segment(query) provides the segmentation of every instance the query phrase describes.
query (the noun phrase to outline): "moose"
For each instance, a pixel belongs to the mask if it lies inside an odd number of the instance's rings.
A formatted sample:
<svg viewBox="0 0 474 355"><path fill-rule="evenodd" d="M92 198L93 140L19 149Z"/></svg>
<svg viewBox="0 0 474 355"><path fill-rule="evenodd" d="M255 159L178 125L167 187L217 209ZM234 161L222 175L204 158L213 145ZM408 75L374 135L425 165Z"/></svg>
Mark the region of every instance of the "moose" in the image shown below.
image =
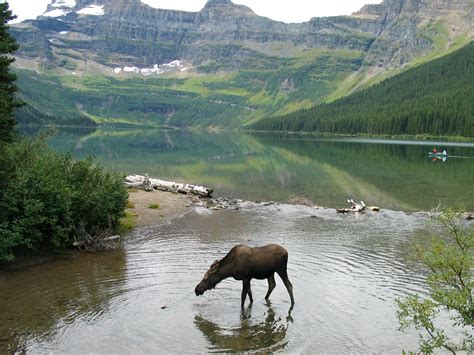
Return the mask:
<svg viewBox="0 0 474 355"><path fill-rule="evenodd" d="M216 285L224 279L231 277L237 280L242 280L243 284L243 288L241 296L241 307L244 307L245 301L248 294L251 304L254 302L251 290L251 279L268 279L268 290L264 299L268 300L272 292L276 285L274 276L275 272L279 275L287 289L291 300L291 309L294 305L293 288L287 274L288 252L283 246L272 244L260 247L251 247L243 245L238 245L232 248L228 254L221 260L216 260L205 274L201 282L196 286L195 291L196 296L200 296L207 290L214 289Z"/></svg>

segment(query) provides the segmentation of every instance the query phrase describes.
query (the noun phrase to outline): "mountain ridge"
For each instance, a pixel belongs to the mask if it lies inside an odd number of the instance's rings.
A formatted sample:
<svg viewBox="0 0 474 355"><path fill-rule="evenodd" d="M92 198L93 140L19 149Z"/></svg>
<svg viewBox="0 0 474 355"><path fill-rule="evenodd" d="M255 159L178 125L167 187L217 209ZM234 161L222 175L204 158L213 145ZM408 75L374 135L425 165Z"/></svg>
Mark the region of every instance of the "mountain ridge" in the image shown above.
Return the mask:
<svg viewBox="0 0 474 355"><path fill-rule="evenodd" d="M474 4L469 0L441 0L434 2L423 0L387 0L377 5L367 5L351 16L317 17L303 23L288 24L256 15L249 7L234 4L228 0L211 0L198 12L156 9L137 0L80 0L74 3L56 0L49 6L47 11L58 10L57 17L45 16L13 26L11 30L21 46L17 56L17 67L48 75L71 76L104 75L124 79L137 74L128 74L118 70L126 67L151 68L178 60L186 64L186 69L162 72L156 69L152 74L188 80L179 88L199 93L204 101L237 101L245 107L257 107L253 112L242 112L231 120L248 123L266 116L278 115L341 97L418 64L448 53L467 44L473 35ZM250 82L242 83L245 77L252 78Z"/></svg>

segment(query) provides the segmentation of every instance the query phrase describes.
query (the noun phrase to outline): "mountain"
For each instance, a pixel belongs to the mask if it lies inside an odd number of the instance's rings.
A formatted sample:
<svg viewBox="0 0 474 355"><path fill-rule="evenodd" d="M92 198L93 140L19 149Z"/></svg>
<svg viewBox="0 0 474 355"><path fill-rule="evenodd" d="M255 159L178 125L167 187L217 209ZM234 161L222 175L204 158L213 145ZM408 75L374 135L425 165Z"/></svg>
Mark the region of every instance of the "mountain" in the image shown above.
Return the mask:
<svg viewBox="0 0 474 355"><path fill-rule="evenodd" d="M135 0L54 0L43 16L11 27L11 31L21 46L16 58L21 96L37 110L52 116L62 115L53 106L46 92L32 101L31 94L37 84L47 85L54 94L68 99L55 105L66 111L102 124L236 127L255 122L264 117L281 115L339 98L413 66L430 60L459 48L471 41L474 30L474 3L470 0L386 0L378 5L368 5L350 16L315 18L300 24L287 24L256 15L249 7L234 4L229 0L209 0L200 12L190 12L156 9ZM34 122L33 116L24 117L20 111L22 122Z"/></svg>
<svg viewBox="0 0 474 355"><path fill-rule="evenodd" d="M474 137L474 41L460 50L425 64L418 66L366 89L328 104L322 104L308 110L296 112L280 118L264 119L256 123L253 127L260 130L325 132L350 134L359 133L402 135L406 134L413 135L428 134L438 136L442 135Z"/></svg>

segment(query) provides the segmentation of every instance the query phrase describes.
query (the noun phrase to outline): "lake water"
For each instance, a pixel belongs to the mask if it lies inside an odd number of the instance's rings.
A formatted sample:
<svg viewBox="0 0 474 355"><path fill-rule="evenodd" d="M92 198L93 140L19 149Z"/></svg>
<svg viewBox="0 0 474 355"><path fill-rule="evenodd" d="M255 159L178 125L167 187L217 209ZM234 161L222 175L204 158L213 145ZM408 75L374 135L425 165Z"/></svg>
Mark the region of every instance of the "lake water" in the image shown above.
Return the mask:
<svg viewBox="0 0 474 355"><path fill-rule="evenodd" d="M259 136L178 132L105 131L88 133L62 132L50 145L79 157L93 154L108 168L129 173L148 173L153 176L197 183L214 187L218 196L232 196L255 200L274 200L280 203L269 206L250 206L237 211L211 211L195 209L168 224L137 229L127 236L121 249L110 253L73 256L14 272L0 274L0 353L19 351L35 353L192 353L229 351L311 353L401 353L402 349L417 349L418 334L414 331L400 333L397 328L395 300L412 292L425 293L424 274L412 264L410 252L413 240L429 236L426 213L415 212L457 202L472 206L471 186L474 173L474 147L470 145L423 144L400 142L345 140L320 140L290 136ZM293 284L296 305L290 314L288 294L279 277L269 303L265 302L266 281L252 280L254 305L240 309L241 282L226 280L200 297L194 296L194 288L212 262L223 257L235 244L254 245L278 243L289 250L288 274ZM348 196L382 207L381 213L338 215L332 207L344 206ZM450 154L465 157L432 162L425 154L434 147L447 149ZM311 200L325 208L313 208L288 201Z"/></svg>
<svg viewBox="0 0 474 355"><path fill-rule="evenodd" d="M235 133L210 133L202 132L145 130L101 131L88 132L77 130L73 131L62 131L50 141L52 146L81 158L92 155L107 168L129 174L147 174L159 178L204 185L214 188L216 196L228 196L251 200L272 200L280 202L290 202L308 199L319 206L332 207L345 206L348 197L363 201L368 205L373 205L388 209L407 211L426 211L441 206L464 203L468 209L474 209L474 154L474 143L417 142L380 140L346 139L318 139L293 135L251 135ZM432 161L426 154L434 148L446 149L451 157L444 162L440 160Z"/></svg>

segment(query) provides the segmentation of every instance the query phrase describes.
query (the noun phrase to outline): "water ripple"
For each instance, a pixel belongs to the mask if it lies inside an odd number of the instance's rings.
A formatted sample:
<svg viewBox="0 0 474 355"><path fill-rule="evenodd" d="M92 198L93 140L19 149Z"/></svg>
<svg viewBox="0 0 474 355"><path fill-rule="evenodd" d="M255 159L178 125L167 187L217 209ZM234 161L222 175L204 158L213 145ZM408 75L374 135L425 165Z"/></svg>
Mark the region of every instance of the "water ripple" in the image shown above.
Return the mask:
<svg viewBox="0 0 474 355"><path fill-rule="evenodd" d="M400 352L399 343L416 344L416 335L402 335L396 331L394 300L412 292L424 292L422 273L409 267L407 252L413 232L423 228L423 218L389 210L378 215L344 216L329 210L297 206L281 205L242 210L238 213L225 211L204 218L192 214L171 224L136 230L129 235L124 244L124 250L99 257L94 255L56 262L39 268L37 274L26 271L11 277L0 277L2 317L0 339L8 339L8 350L28 349L33 352L73 352L79 348L86 352L101 352L106 345L109 352L178 352L274 351L305 352ZM229 279L219 284L216 289L196 299L193 289L213 261L221 258L235 245L242 243L257 245L280 243L289 250L288 274L294 286L296 306L289 315L289 297L280 279L276 277L277 286L272 294L270 304L263 301L267 288L267 281L252 280L252 289L255 301L252 308L240 309L241 282ZM86 345L79 341L84 337L90 340Z"/></svg>

